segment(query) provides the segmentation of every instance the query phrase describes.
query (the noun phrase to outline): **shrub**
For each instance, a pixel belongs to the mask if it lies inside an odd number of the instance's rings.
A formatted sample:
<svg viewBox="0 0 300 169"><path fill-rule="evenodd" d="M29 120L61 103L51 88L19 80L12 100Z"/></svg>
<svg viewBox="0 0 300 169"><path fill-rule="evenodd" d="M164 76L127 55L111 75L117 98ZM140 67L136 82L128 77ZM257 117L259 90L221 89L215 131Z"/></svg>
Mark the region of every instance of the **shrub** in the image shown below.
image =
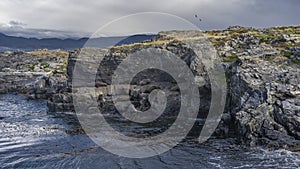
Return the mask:
<svg viewBox="0 0 300 169"><path fill-rule="evenodd" d="M289 57L293 55L293 53L291 52L286 51L285 53L284 51L284 56L287 57Z"/></svg>
<svg viewBox="0 0 300 169"><path fill-rule="evenodd" d="M43 68L47 68L51 65L48 64L50 63L45 62L41 63L41 66L39 67Z"/></svg>
<svg viewBox="0 0 300 169"><path fill-rule="evenodd" d="M238 58L236 55L232 54L232 55L228 57L224 57L223 60L223 62L236 62Z"/></svg>
<svg viewBox="0 0 300 169"><path fill-rule="evenodd" d="M300 60L297 59L293 59L292 62L296 64L300 65Z"/></svg>

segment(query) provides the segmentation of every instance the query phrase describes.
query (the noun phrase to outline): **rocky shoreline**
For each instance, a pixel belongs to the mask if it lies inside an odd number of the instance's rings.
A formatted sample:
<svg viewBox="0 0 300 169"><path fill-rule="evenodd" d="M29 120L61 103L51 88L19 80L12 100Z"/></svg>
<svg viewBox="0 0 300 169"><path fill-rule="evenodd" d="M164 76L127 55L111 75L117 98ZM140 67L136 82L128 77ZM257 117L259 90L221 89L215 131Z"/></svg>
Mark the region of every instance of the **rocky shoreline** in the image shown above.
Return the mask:
<svg viewBox="0 0 300 169"><path fill-rule="evenodd" d="M217 50L226 72L228 90L226 107L221 121L215 133L216 138L235 137L239 141L250 146L261 146L273 149L283 148L295 151L300 151L300 27L284 27L261 29L238 27L231 27L225 30L204 32L204 36L210 40ZM78 58L79 50L67 52L58 50L56 51L41 50L30 52L0 53L0 93L18 93L23 94L33 99L47 99L49 112L74 111L72 95L72 81L74 65ZM98 49L106 53L103 61L100 66L91 63L87 66L99 66L96 81L99 107L106 113L117 113L112 102L110 90L111 78L115 69L129 54L142 49L153 48L163 49L172 52L186 62L200 80L199 88L201 95L201 104L199 110L199 118L205 118L210 105L210 94L211 86L203 65L194 63L199 59L192 50L176 38L180 36L187 42L193 41L198 36L198 32L184 31L172 31L168 32L162 32L152 41L135 44L112 47L108 49ZM167 90L170 101L164 117L169 118L171 123L178 107L178 87L165 73L157 72L158 76L149 76L154 73L144 71L132 82L131 95L131 101L139 110L147 110L150 106L147 100L150 92L155 89L160 88ZM167 38L174 34L175 38ZM86 98L90 97L88 92Z"/></svg>

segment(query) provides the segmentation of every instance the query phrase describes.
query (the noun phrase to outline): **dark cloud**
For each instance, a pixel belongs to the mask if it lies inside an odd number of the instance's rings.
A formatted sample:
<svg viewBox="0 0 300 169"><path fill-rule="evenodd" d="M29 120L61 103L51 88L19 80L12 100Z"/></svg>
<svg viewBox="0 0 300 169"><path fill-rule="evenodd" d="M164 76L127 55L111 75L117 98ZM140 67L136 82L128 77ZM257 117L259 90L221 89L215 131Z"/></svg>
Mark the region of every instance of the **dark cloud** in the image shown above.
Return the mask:
<svg viewBox="0 0 300 169"><path fill-rule="evenodd" d="M26 24L18 21L10 21L9 24L11 27L22 27L26 26Z"/></svg>
<svg viewBox="0 0 300 169"><path fill-rule="evenodd" d="M42 29L38 29L26 28L26 24L16 21L11 21L7 24L0 24L0 32L10 36L25 37L30 38L34 37L41 38L52 38L54 37L63 39L70 38L74 38L89 37L90 35L91 34L80 32L62 31L58 30Z"/></svg>
<svg viewBox="0 0 300 169"><path fill-rule="evenodd" d="M300 4L300 0L209 0L121 0L104 0L99 1L87 0L83 1L79 0L33 0L29 2L26 0L12 0L8 1L0 1L0 20L4 23L8 23L12 20L20 21L27 24L27 28L34 28L30 30L45 29L63 30L69 32L94 32L100 27L109 22L120 17L134 13L141 12L148 12L152 11L170 13L186 19L203 29L223 29L231 25L237 25L257 27L264 27L290 25L299 25L300 10L298 9ZM202 18L201 22L195 18L195 14ZM167 23L156 23L158 27ZM25 26L16 21L15 25ZM143 24L138 26L143 26Z"/></svg>

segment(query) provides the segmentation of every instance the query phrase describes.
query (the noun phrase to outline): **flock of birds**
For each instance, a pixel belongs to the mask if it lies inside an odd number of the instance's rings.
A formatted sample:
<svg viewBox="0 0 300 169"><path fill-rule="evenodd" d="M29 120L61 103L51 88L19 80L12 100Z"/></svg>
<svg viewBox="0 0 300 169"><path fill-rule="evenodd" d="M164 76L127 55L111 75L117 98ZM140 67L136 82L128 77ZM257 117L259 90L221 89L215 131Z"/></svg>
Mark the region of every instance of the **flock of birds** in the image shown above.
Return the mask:
<svg viewBox="0 0 300 169"><path fill-rule="evenodd" d="M195 19L197 19L197 21L199 21L198 25L199 23L198 27L200 28L202 20L203 19L197 16L199 15L195 14Z"/></svg>
<svg viewBox="0 0 300 169"><path fill-rule="evenodd" d="M199 19L197 14L196 13L195 18L198 19L201 23L202 19L200 17Z"/></svg>

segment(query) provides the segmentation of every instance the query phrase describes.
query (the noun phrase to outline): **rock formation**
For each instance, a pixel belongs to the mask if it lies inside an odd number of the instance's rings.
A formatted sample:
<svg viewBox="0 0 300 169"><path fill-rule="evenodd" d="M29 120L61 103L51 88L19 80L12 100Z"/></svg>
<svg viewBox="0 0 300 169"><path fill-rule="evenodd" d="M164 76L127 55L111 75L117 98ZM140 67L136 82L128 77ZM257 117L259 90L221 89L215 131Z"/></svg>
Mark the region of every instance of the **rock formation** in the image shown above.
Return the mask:
<svg viewBox="0 0 300 169"><path fill-rule="evenodd" d="M0 60L0 80L1 84L0 89L0 93L18 93L26 95L30 98L35 99L47 99L52 97L52 95L67 87L66 67L68 54L67 52L58 50L57 51L39 50L38 51L28 52L13 52L1 53Z"/></svg>
<svg viewBox="0 0 300 169"><path fill-rule="evenodd" d="M300 150L300 54L300 27L281 27L262 29L247 28L235 26L225 30L209 31L203 33L211 41L217 50L223 66L226 71L227 87L228 86L226 107L219 126L215 132L216 137L235 137L241 142L251 146L264 146L270 148L287 148L295 151ZM72 81L74 65L78 59L84 59L78 57L80 50L69 52L68 60L48 60L50 70L46 73L32 73L42 71L47 72L41 63L33 64L32 57L25 53L1 54L1 74L0 78L1 86L0 90L2 93L9 92L17 92L29 95L33 98L39 98L48 99L49 111L74 111L72 95ZM95 84L99 108L109 113L116 113L111 97L110 86L113 72L122 61L129 54L142 49L153 48L163 49L172 52L186 62L198 79L201 101L198 118L205 118L210 107L211 91L210 81L205 70L205 64L193 65L198 58L192 50L185 45L184 41L191 41L198 36L190 31L171 31L159 33L156 39L147 42L113 47L106 49L97 49L101 52L106 53L103 61L98 65L90 63L86 66L97 66L98 70ZM136 108L143 111L149 109L150 105L147 99L151 91L158 88L166 89L171 98L164 118L176 116L176 111L180 106L177 99L180 91L172 78L168 75L157 70L141 72L132 82L130 93L130 100ZM67 67L65 71L59 72L59 65L65 65L60 68ZM82 68L83 73L89 73L86 68ZM203 122L197 122L196 127L201 126ZM165 38L172 34L176 38ZM32 65L25 69L23 64ZM178 36L186 38L178 40ZM173 117L167 122L172 123ZM24 61L23 57L30 57ZM86 98L90 97L88 92ZM18 61L13 61L14 57Z"/></svg>

